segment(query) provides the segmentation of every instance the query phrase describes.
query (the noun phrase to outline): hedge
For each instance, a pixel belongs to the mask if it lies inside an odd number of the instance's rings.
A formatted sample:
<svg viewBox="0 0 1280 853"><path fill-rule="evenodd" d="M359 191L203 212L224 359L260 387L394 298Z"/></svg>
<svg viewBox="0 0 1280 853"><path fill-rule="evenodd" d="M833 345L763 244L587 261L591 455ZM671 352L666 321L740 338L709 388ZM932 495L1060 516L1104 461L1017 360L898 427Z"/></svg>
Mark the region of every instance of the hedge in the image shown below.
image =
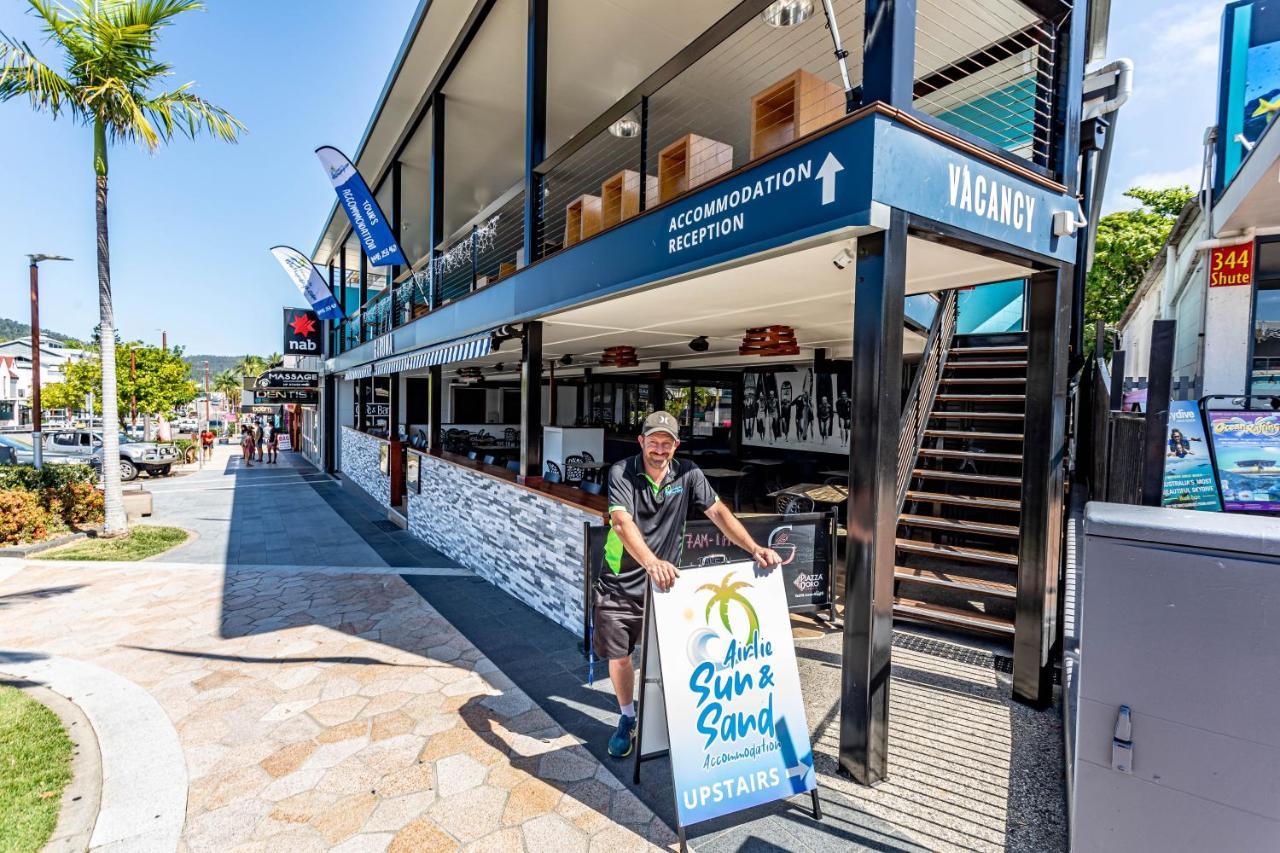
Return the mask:
<svg viewBox="0 0 1280 853"><path fill-rule="evenodd" d="M89 465L50 464L37 471L33 466L17 465L0 466L0 543L7 544L38 541L69 526L100 523L103 519L103 494L95 487L96 473Z"/></svg>

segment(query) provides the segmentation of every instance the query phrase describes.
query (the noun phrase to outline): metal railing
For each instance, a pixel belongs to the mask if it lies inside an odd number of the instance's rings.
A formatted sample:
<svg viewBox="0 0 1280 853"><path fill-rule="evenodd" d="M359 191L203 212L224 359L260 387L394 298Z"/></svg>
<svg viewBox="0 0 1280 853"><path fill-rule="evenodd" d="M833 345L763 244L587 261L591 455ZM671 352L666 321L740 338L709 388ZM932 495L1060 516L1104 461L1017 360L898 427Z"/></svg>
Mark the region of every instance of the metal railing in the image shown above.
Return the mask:
<svg viewBox="0 0 1280 853"><path fill-rule="evenodd" d="M1053 119L1055 66L1057 59L1058 28L1055 22L1039 17L1018 0L982 0L980 5L952 0L917 0L914 107L966 133L1041 166L1049 166Z"/></svg>
<svg viewBox="0 0 1280 853"><path fill-rule="evenodd" d="M860 50L845 59L849 89L822 11L793 27L773 27L758 14L720 40L695 61L636 100L618 103L604 115L619 117L605 129L568 143L569 149L547 159L550 167L541 171L544 184L539 228L533 240L540 257L571 246L647 209L694 191L697 187L827 127L847 114L857 104L856 85L861 79ZM862 0L834 0L831 4L838 29L861 41L864 15Z"/></svg>
<svg viewBox="0 0 1280 853"><path fill-rule="evenodd" d="M901 420L901 431L898 450L896 490L897 512L901 512L905 500L913 469L922 444L955 333L957 312L956 290L948 290L943 293L926 341L919 369L908 393Z"/></svg>

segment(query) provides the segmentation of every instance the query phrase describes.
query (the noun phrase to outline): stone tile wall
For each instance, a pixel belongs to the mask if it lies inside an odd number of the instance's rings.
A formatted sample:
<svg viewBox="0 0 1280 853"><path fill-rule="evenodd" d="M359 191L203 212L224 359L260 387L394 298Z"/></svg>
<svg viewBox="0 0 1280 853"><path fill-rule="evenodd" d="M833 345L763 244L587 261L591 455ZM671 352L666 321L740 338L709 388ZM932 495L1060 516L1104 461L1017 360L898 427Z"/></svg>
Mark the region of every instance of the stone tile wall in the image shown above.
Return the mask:
<svg viewBox="0 0 1280 853"><path fill-rule="evenodd" d="M385 508L390 506L390 477L381 473L379 466L379 447L388 443L356 430L345 426L341 430L341 470L344 476L364 491Z"/></svg>
<svg viewBox="0 0 1280 853"><path fill-rule="evenodd" d="M492 477L425 455L421 457L421 494L409 493L409 531L446 555L579 636L582 632L583 584L583 523L603 524L600 517Z"/></svg>

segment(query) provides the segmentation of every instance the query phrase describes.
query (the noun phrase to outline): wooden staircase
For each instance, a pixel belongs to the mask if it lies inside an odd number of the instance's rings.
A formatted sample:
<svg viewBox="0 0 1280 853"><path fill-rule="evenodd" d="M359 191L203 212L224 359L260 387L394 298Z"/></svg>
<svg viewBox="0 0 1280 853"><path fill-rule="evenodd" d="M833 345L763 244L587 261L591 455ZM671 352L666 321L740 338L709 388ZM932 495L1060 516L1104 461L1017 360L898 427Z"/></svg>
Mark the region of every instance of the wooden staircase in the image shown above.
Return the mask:
<svg viewBox="0 0 1280 853"><path fill-rule="evenodd" d="M920 448L912 468L903 511L899 518L895 565L895 618L1013 638L1021 503L1022 450L1027 354L1025 333L997 335L957 335L952 343Z"/></svg>

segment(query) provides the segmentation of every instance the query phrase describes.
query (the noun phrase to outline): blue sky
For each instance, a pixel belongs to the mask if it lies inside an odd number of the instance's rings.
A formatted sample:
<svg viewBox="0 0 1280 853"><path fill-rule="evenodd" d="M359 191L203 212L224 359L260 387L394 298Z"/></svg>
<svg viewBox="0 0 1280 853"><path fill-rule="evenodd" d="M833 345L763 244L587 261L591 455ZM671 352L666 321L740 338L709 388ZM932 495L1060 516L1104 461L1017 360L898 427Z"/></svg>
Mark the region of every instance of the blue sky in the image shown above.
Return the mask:
<svg viewBox="0 0 1280 853"><path fill-rule="evenodd" d="M251 131L238 146L209 140L177 141L154 156L124 147L112 151L110 213L113 283L118 325L123 337L159 342L161 328L191 352L239 354L280 350L281 306L299 304L298 294L267 250L278 242L311 251L334 197L312 149L332 143L353 156L417 0L380 0L374 5L325 0L212 0L208 12L189 14L166 34L159 53L176 67L175 84L195 79L199 94L235 113ZM5 165L5 203L0 206L0 273L10 284L0 288L0 317L28 319L25 254L37 252L69 255L75 263L42 265L42 326L86 337L97 321L91 133L84 127L32 113L24 101L0 104L0 162ZM1109 56L1129 56L1137 65L1135 92L1119 123L1106 209L1128 205L1118 194L1128 187L1199 183L1200 137L1213 119L1220 3L1113 0ZM0 0L0 30L30 41L38 53L52 60L21 0Z"/></svg>

